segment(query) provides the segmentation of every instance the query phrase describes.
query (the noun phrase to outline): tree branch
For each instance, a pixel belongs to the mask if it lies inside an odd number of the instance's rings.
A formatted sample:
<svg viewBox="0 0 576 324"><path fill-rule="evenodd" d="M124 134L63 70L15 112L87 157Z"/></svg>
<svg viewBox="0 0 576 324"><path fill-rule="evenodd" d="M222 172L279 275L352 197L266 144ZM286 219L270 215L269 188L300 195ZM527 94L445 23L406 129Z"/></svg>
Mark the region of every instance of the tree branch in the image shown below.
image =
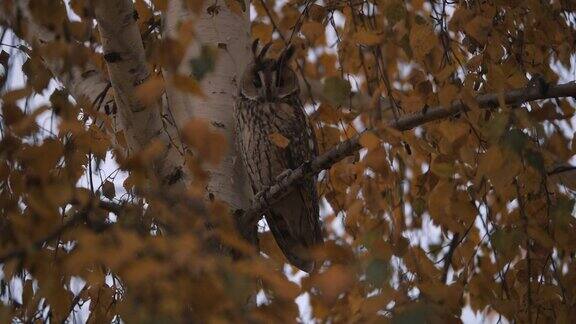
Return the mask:
<svg viewBox="0 0 576 324"><path fill-rule="evenodd" d="M454 233L452 238L450 242L449 249L444 257L444 262L442 276L441 281L445 284L447 284L448 274L451 265L454 252L461 241L459 233Z"/></svg>
<svg viewBox="0 0 576 324"><path fill-rule="evenodd" d="M361 148L359 141L361 134L342 142L332 149L310 162L303 165L292 171L290 175L256 195L258 199L254 201L250 209L244 213L239 214L242 218L239 222L243 227L258 221L260 217L265 211L267 207L283 197L289 192L289 188L296 182L304 178L313 176L355 152ZM511 90L501 94L495 93L481 95L476 98L477 103L480 108L487 108L499 106L499 98L502 98L505 104L518 104L536 100L565 97L576 97L576 81L554 86L540 87L535 86ZM463 102L458 101L447 107L439 106L429 109L425 112L403 117L388 123L389 127L402 131L408 130L427 123L449 117L461 112L471 110Z"/></svg>

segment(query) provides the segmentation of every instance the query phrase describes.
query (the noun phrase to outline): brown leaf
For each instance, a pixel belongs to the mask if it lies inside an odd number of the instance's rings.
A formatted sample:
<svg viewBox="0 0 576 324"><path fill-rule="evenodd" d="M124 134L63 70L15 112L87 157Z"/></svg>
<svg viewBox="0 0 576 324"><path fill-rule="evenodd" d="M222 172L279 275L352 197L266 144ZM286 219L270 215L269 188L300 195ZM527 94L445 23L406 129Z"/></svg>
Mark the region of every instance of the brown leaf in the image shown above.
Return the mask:
<svg viewBox="0 0 576 324"><path fill-rule="evenodd" d="M372 46L380 44L382 42L382 38L377 34L373 32L369 31L361 31L354 34L354 40L359 44L368 46Z"/></svg>
<svg viewBox="0 0 576 324"><path fill-rule="evenodd" d="M329 304L335 303L337 297L342 293L348 291L353 284L354 279L353 274L348 267L341 265L333 265L324 272L314 276L312 280L317 287L321 290L323 299Z"/></svg>
<svg viewBox="0 0 576 324"><path fill-rule="evenodd" d="M257 22L256 22L252 24L252 35L253 37L259 39L264 45L272 40L272 36L273 28L271 25L263 23Z"/></svg>
<svg viewBox="0 0 576 324"><path fill-rule="evenodd" d="M322 22L322 21L326 15L326 8L322 6L315 3L314 3L308 7L308 15L309 13L311 19L318 22Z"/></svg>
<svg viewBox="0 0 576 324"><path fill-rule="evenodd" d="M160 77L150 77L143 83L136 87L135 92L137 97L140 101L143 106L147 107L151 106L160 100L160 97L164 90L164 80ZM141 109L143 107L137 107Z"/></svg>
<svg viewBox="0 0 576 324"><path fill-rule="evenodd" d="M277 146L282 148L286 148L289 145L290 141L290 140L281 134L277 132L273 133L268 135L269 139Z"/></svg>
<svg viewBox="0 0 576 324"><path fill-rule="evenodd" d="M202 90L198 81L193 78L182 75L174 75L172 78L172 84L178 89L184 92L190 93L194 95L202 97L206 97Z"/></svg>
<svg viewBox="0 0 576 324"><path fill-rule="evenodd" d="M439 97L440 104L445 107L449 107L452 103L453 101L457 99L458 89L456 86L450 84L445 86L440 90Z"/></svg>
<svg viewBox="0 0 576 324"><path fill-rule="evenodd" d="M359 142L363 147L368 149L370 150L378 148L380 145L380 139L373 133L369 131L367 131L362 134L359 140Z"/></svg>
<svg viewBox="0 0 576 324"><path fill-rule="evenodd" d="M115 184L107 180L102 184L102 191L104 196L109 199L113 199L115 196Z"/></svg>
<svg viewBox="0 0 576 324"><path fill-rule="evenodd" d="M307 21L302 24L301 31L311 44L316 44L325 43L325 35L324 37L325 30L324 26L320 23L315 21Z"/></svg>
<svg viewBox="0 0 576 324"><path fill-rule="evenodd" d="M410 46L414 54L417 59L421 60L438 44L438 40L432 29L429 25L421 24L415 24L412 28L410 34Z"/></svg>
<svg viewBox="0 0 576 324"><path fill-rule="evenodd" d="M2 95L2 101L6 104L10 103L14 103L18 100L26 97L32 94L32 89L28 87L24 88L22 88L14 90L8 91Z"/></svg>
<svg viewBox="0 0 576 324"><path fill-rule="evenodd" d="M246 10L246 5L244 1L242 0L225 0L225 3L228 8L234 13L240 16L242 16Z"/></svg>
<svg viewBox="0 0 576 324"><path fill-rule="evenodd" d="M211 129L207 121L199 118L193 118L184 126L182 132L184 140L195 150L199 157L199 158L212 164L218 164L221 160L228 147L228 143L225 136L221 132Z"/></svg>
<svg viewBox="0 0 576 324"><path fill-rule="evenodd" d="M488 40L489 33L490 33L492 24L491 20L481 15L477 15L477 16L467 23L465 27L465 31L475 40L481 44L486 44Z"/></svg>

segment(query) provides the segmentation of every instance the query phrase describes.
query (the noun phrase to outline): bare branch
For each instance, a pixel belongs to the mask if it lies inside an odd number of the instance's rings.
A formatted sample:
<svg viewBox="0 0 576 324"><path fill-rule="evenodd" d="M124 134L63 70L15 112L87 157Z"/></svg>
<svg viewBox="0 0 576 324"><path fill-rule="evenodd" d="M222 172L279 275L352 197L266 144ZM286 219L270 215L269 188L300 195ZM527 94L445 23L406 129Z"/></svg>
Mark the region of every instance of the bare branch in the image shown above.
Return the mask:
<svg viewBox="0 0 576 324"><path fill-rule="evenodd" d="M303 165L292 171L290 175L257 195L259 200L255 201L246 213L241 213L242 217L241 224L250 224L258 220L267 207L287 194L292 184L306 177L314 176L322 170L330 168L334 164L357 151L361 148L359 141L361 134L340 143L330 150L309 163ZM479 108L485 108L499 106L499 97L503 98L505 104L517 104L536 100L565 97L576 97L576 82L573 81L569 83L544 88L540 87L530 87L511 90L502 94L494 93L481 95L476 98ZM388 123L389 127L402 131L411 129L429 122L438 120L452 116L460 112L464 112L471 109L459 100L448 107L440 106L428 109L425 113L410 115Z"/></svg>
<svg viewBox="0 0 576 324"><path fill-rule="evenodd" d="M536 100L566 97L572 97L576 96L576 82L573 81L568 83L549 87L546 89L536 86L511 90L503 93L494 93L481 95L476 98L478 104L480 108L489 108L499 106L499 98L502 94L505 104L518 104ZM402 131L411 129L426 123L448 117L457 113L471 110L462 101L453 103L450 107L444 107L440 106L428 109L425 113L413 115L401 118L398 121L390 123L390 127L392 127Z"/></svg>

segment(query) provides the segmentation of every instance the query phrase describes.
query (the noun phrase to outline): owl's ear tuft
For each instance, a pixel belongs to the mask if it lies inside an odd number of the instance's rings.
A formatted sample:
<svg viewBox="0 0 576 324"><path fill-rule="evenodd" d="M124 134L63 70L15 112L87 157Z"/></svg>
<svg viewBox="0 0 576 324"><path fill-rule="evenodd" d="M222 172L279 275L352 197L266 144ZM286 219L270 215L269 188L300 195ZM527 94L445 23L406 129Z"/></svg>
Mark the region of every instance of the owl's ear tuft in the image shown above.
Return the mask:
<svg viewBox="0 0 576 324"><path fill-rule="evenodd" d="M285 61L289 61L291 59L295 52L295 49L294 45L290 44L284 51L283 54L283 58Z"/></svg>
<svg viewBox="0 0 576 324"><path fill-rule="evenodd" d="M253 43L252 46L252 52L254 57L257 57L257 50L259 42L259 40L260 39L256 38Z"/></svg>
<svg viewBox="0 0 576 324"><path fill-rule="evenodd" d="M264 46L256 58L256 62L262 62L267 52L272 44L272 42L269 42Z"/></svg>
<svg viewBox="0 0 576 324"><path fill-rule="evenodd" d="M276 70L282 70L286 64L291 58L294 54L295 53L295 49L293 45L291 43L287 48L283 50L278 59L276 65Z"/></svg>

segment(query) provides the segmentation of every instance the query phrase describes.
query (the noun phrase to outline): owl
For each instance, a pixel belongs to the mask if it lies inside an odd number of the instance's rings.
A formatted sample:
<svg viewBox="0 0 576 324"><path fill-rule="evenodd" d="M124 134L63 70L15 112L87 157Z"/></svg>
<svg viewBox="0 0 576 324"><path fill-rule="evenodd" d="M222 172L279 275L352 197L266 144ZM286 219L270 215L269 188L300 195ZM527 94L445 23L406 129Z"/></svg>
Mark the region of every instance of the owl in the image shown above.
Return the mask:
<svg viewBox="0 0 576 324"><path fill-rule="evenodd" d="M299 99L299 87L296 74L288 64L294 52L294 47L288 46L277 59L266 58L266 53L270 46L270 42L258 53L258 39L252 45L253 60L246 68L240 80L238 97L234 111L236 123L237 146L246 170L254 194L261 192L304 163L312 160L317 154L317 145L311 128L308 124L302 104ZM315 178L301 180L291 187L288 194L278 201L272 203L265 212L265 218L278 245L290 263L304 271L311 272L315 266L309 250L323 242L319 218L318 196L315 185ZM274 139L279 137L283 140L282 146Z"/></svg>

